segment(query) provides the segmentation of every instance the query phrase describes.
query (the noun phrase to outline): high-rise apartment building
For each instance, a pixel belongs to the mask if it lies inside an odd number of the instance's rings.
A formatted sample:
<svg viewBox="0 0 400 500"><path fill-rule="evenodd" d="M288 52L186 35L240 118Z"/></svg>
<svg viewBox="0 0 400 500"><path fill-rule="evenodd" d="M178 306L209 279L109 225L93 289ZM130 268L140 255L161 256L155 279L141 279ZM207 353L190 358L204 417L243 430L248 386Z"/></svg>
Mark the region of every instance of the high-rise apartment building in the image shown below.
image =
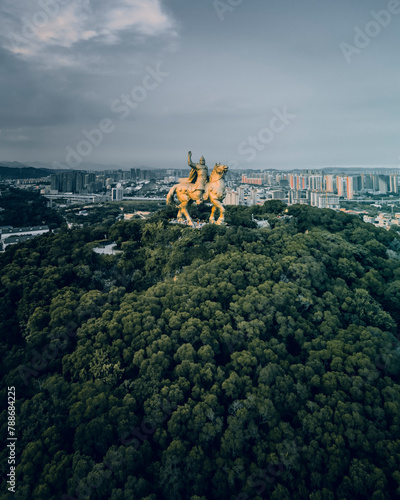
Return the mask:
<svg viewBox="0 0 400 500"><path fill-rule="evenodd" d="M352 176L348 176L345 178L346 186L346 198L349 199L353 199L355 191L355 178Z"/></svg>
<svg viewBox="0 0 400 500"><path fill-rule="evenodd" d="M379 192L384 194L388 192L389 190L389 177L385 175L380 175L379 178Z"/></svg>
<svg viewBox="0 0 400 500"><path fill-rule="evenodd" d="M111 197L112 201L122 201L123 199L123 195L124 191L123 188L119 187L115 187L117 188L112 188L111 193Z"/></svg>
<svg viewBox="0 0 400 500"><path fill-rule="evenodd" d="M333 193L335 188L335 184L334 177L333 175L325 175L324 178L325 184L325 188L327 192L329 192Z"/></svg>
<svg viewBox="0 0 400 500"><path fill-rule="evenodd" d="M390 185L389 191L393 193L398 193L398 176L395 174L391 175L390 175L389 181Z"/></svg>
<svg viewBox="0 0 400 500"><path fill-rule="evenodd" d="M239 198L239 203L240 205L244 204L244 187L240 186L237 189L238 194Z"/></svg>
<svg viewBox="0 0 400 500"><path fill-rule="evenodd" d="M311 175L309 178L309 189L314 190L322 190L323 188L323 176L321 175Z"/></svg>
<svg viewBox="0 0 400 500"><path fill-rule="evenodd" d="M336 180L337 188L337 193L339 196L340 197L344 197L345 195L345 177L341 176L337 176Z"/></svg>

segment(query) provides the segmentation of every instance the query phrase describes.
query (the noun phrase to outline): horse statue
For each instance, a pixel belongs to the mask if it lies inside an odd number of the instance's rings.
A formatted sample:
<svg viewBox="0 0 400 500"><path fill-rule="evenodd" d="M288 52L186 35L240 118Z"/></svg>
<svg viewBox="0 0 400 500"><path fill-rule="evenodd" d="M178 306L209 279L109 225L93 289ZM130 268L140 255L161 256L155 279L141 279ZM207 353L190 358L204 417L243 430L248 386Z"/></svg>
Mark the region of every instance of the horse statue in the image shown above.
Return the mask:
<svg viewBox="0 0 400 500"><path fill-rule="evenodd" d="M224 219L225 209L222 203L226 195L225 184L225 177L228 171L228 166L216 163L207 183L205 192L204 199L209 201L213 204L209 221L211 223L215 223L219 225L224 224ZM220 214L216 222L215 220L215 213L218 208L220 212Z"/></svg>
<svg viewBox="0 0 400 500"><path fill-rule="evenodd" d="M177 218L179 222L184 223L183 214L189 225L194 226L193 221L188 211L188 206L195 200L197 204L208 200L213 204L209 222L220 225L224 223L224 214L225 210L222 202L226 196L225 183L225 176L228 170L228 166L216 163L210 176L204 183L204 173L207 170L201 167L206 165L201 163L195 167L200 167L197 172L198 174L196 182L190 182L189 180L192 175L187 179L180 179L180 183L173 186L170 190L167 196L166 203L172 206L175 194L180 203ZM199 185L205 188L199 203ZM215 220L215 212L219 208L220 214L217 220ZM188 164L194 168L193 164Z"/></svg>

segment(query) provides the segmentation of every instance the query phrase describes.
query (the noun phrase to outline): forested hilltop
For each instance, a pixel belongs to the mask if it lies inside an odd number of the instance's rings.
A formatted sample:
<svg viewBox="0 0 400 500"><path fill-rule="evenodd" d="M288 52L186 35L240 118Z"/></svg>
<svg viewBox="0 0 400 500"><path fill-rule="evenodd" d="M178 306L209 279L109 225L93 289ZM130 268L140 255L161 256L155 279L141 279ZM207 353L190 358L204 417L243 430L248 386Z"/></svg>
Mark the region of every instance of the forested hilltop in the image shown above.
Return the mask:
<svg viewBox="0 0 400 500"><path fill-rule="evenodd" d="M227 227L208 225L199 230L168 223L169 211L160 212L147 221L130 221L44 235L22 245L9 247L1 257L1 347L2 401L7 401L7 387L16 387L17 443L16 494L9 493L3 480L0 499L48 500L65 499L157 500L270 499L281 500L400 499L400 240L398 233L374 227L343 213L297 205L288 208L280 203L268 202L262 207L227 209ZM108 240L116 242L121 254L101 255L92 252L106 232ZM7 443L7 412L1 414L2 442ZM249 215L269 221L271 228L259 229ZM7 450L2 448L2 478L8 473Z"/></svg>
<svg viewBox="0 0 400 500"><path fill-rule="evenodd" d="M54 210L47 207L47 199L37 193L4 186L0 184L0 226L10 225L16 227L41 225L45 224L52 228L59 226L64 220L61 215Z"/></svg>

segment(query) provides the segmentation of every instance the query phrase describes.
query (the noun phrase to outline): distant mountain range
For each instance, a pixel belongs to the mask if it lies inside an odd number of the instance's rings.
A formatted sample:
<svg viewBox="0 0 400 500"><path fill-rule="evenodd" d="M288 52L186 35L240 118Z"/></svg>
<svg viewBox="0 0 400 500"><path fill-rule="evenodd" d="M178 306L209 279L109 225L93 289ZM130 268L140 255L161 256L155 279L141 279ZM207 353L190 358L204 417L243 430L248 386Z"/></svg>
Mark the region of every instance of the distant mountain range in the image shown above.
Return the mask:
<svg viewBox="0 0 400 500"><path fill-rule="evenodd" d="M53 169L41 168L36 168L32 166L22 164L18 162L0 162L0 180L9 179L20 179L39 178L48 176L55 172Z"/></svg>

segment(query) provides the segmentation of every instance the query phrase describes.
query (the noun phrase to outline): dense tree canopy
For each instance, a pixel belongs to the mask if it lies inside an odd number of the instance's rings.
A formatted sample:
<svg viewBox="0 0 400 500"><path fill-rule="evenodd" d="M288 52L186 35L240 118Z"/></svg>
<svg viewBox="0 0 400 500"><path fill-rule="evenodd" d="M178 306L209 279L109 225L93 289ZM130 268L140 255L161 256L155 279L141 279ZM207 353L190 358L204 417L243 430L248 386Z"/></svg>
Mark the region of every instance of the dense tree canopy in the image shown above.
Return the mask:
<svg viewBox="0 0 400 500"><path fill-rule="evenodd" d="M65 220L57 212L47 207L48 200L37 193L22 190L14 188L10 188L0 184L0 226L10 225L16 227L48 224L52 227L56 227L61 224Z"/></svg>
<svg viewBox="0 0 400 500"><path fill-rule="evenodd" d="M100 257L91 250L102 237L103 225L46 235L8 250L1 257L1 336L3 397L8 386L16 386L18 443L16 498L25 499L215 499L392 499L400 496L400 329L400 248L397 233L376 228L346 214L300 206L286 207L268 203L252 212L242 207L227 210L228 227L209 225L199 230L167 223L167 211L145 221L118 222L107 231L123 253ZM250 228L251 215L270 220L271 229ZM1 417L3 439L7 435L5 411ZM7 464L5 449L0 463Z"/></svg>

